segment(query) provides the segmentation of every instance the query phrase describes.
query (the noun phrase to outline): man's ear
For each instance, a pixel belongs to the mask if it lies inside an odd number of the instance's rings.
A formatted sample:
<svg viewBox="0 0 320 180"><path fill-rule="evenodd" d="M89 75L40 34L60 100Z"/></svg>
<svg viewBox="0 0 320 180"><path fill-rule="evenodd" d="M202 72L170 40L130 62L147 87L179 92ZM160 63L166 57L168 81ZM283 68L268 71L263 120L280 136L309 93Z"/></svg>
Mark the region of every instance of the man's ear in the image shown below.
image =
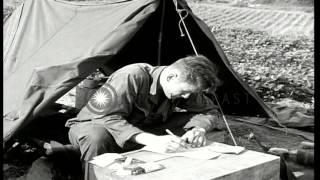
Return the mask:
<svg viewBox="0 0 320 180"><path fill-rule="evenodd" d="M176 73L169 73L167 77L167 82L168 82L174 79L178 76Z"/></svg>

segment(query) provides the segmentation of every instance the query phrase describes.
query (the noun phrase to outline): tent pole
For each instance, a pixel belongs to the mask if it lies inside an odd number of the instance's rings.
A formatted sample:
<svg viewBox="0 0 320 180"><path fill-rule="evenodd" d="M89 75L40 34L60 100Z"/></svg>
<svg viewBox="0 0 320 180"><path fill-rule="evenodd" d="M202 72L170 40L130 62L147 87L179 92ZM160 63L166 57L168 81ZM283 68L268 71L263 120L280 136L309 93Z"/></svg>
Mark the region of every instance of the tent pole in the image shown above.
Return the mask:
<svg viewBox="0 0 320 180"><path fill-rule="evenodd" d="M237 144L233 135L230 128L228 123L222 110L222 107L221 107L217 97L214 91L213 94L219 108L223 119L229 133L235 146L237 146Z"/></svg>
<svg viewBox="0 0 320 180"><path fill-rule="evenodd" d="M161 64L161 57L162 47L163 31L164 22L165 10L165 4L166 0L162 0L162 8L161 17L160 28L158 40L158 50L157 65L160 66Z"/></svg>

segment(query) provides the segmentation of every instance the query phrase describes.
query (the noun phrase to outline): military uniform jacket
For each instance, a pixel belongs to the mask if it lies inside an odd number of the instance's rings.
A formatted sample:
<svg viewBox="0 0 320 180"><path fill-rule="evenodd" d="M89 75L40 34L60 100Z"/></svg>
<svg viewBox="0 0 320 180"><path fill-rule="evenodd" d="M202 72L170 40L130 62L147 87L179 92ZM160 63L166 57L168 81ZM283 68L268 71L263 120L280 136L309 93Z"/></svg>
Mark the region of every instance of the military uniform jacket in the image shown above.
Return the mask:
<svg viewBox="0 0 320 180"><path fill-rule="evenodd" d="M196 126L204 128L207 132L213 128L214 121L217 121L217 107L210 98L203 93L192 94L188 99L179 98L174 100L166 98L159 84L159 78L161 73L166 66L154 66L144 63L136 63L124 67L116 71L110 76L105 84L95 92L86 105L79 113L76 118L71 119L67 122L66 126L70 127L74 124L89 121L103 125L111 134L119 146L123 147L124 143L134 135L143 132L143 128L153 127L165 123L169 116L178 109L184 111L190 112L195 114L183 128L188 129Z"/></svg>

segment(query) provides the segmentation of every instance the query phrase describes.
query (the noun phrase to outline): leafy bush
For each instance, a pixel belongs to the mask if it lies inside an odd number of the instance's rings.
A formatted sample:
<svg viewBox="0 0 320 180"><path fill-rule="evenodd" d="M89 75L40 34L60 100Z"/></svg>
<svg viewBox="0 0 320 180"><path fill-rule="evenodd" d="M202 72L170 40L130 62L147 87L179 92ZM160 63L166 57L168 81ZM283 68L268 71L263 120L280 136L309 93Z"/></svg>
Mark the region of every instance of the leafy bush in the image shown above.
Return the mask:
<svg viewBox="0 0 320 180"><path fill-rule="evenodd" d="M281 98L290 98L302 102L312 103L314 91L314 68L313 64L314 60L314 40L303 37L299 37L295 39L283 36L281 37L277 37L271 36L264 32L257 31L236 29L219 29L214 31L215 36L220 43L230 62L233 67L248 84L257 91L258 94L266 101L271 102Z"/></svg>

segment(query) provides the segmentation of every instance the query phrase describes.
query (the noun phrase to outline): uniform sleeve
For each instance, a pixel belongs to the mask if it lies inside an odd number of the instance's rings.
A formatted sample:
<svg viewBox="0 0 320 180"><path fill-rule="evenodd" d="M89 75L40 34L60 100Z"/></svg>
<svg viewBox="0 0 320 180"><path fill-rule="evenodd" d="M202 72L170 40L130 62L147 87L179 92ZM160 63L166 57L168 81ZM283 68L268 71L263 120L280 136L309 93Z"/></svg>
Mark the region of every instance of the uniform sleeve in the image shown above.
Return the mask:
<svg viewBox="0 0 320 180"><path fill-rule="evenodd" d="M212 130L216 125L219 118L218 117L219 115L217 106L213 103L213 102L206 94L202 93L197 93L199 94L193 94L187 99L183 99L178 105L178 107L195 114L190 120L184 127L184 129L189 129L195 127L199 127L204 128L207 132Z"/></svg>
<svg viewBox="0 0 320 180"><path fill-rule="evenodd" d="M112 105L108 107L108 112L106 112L107 115L97 120L102 122L106 128L114 138L117 144L121 147L123 147L126 141L130 139L134 135L143 132L143 131L136 127L131 124L126 118L131 114L132 108L134 101L137 96L139 89L141 86L141 75L135 72L122 70L111 75L107 82L108 86L113 89L115 95L111 97L114 98Z"/></svg>

